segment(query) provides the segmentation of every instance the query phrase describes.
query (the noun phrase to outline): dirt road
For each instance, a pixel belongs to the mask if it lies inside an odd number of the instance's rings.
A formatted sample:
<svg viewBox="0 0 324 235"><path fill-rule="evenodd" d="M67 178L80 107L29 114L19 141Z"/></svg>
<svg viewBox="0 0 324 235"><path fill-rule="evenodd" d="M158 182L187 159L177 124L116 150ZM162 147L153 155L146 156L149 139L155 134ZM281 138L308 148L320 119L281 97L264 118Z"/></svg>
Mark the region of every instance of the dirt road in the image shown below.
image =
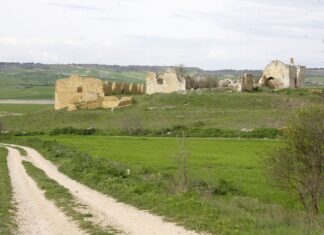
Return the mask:
<svg viewBox="0 0 324 235"><path fill-rule="evenodd" d="M18 226L18 234L25 235L37 234L41 235L46 234L50 235L67 234L76 235L85 233L80 230L77 224L73 222L50 201L46 199L43 191L38 188L36 184L26 172L22 164L22 160L23 158L18 151L12 148L8 147L8 165L11 182L13 188L14 198L17 210L16 218Z"/></svg>
<svg viewBox="0 0 324 235"><path fill-rule="evenodd" d="M20 99L0 99L0 104L54 104L54 101L52 100L46 100L44 99L40 100L36 100Z"/></svg>
<svg viewBox="0 0 324 235"><path fill-rule="evenodd" d="M170 222L165 222L162 217L150 214L149 212L139 210L131 206L118 202L114 199L87 187L71 179L58 171L56 166L42 157L38 152L31 148L19 146L26 150L28 154L28 159L37 167L45 171L47 175L69 190L73 196L83 204L87 206L91 213L97 221L94 221L103 226L111 226L122 232L122 234L146 235L193 235L198 233L186 230L182 227ZM13 156L10 162L12 168L22 165L16 160L18 153L10 149L10 156ZM20 178L29 178L24 173ZM23 185L17 186L15 187L23 187ZM23 169L19 169L19 171L24 171Z"/></svg>

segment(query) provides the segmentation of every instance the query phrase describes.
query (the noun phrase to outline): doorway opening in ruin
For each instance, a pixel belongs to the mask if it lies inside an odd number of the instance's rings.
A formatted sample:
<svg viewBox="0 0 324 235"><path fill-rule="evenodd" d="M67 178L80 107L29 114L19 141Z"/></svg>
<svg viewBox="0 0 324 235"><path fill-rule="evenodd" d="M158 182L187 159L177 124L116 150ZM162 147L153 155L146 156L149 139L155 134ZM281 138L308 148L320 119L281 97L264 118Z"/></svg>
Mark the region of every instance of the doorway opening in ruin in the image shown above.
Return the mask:
<svg viewBox="0 0 324 235"><path fill-rule="evenodd" d="M83 90L82 87L78 87L77 90L78 93L82 93Z"/></svg>
<svg viewBox="0 0 324 235"><path fill-rule="evenodd" d="M265 83L266 87L272 88L276 88L274 86L274 80L276 80L272 77L271 77L267 78L267 79Z"/></svg>
<svg viewBox="0 0 324 235"><path fill-rule="evenodd" d="M158 84L162 85L163 83L163 79L159 78L158 77L157 82Z"/></svg>

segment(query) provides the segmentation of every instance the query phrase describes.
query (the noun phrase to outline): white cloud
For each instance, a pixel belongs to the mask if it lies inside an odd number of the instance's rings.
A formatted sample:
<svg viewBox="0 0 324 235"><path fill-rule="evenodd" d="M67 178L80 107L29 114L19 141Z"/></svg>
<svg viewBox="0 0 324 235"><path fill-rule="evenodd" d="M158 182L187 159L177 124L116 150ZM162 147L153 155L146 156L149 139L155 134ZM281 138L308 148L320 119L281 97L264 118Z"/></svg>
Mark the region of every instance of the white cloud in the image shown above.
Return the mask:
<svg viewBox="0 0 324 235"><path fill-rule="evenodd" d="M323 66L324 48L324 4L317 0L244 0L185 0L136 0L64 0L13 0L1 2L0 7L0 20L4 23L0 35L0 61L31 61L47 63L71 63L136 64L162 65L167 64L182 64L210 69L235 68L261 68L270 60L278 58L286 61L289 57L294 56L301 63L311 66Z"/></svg>

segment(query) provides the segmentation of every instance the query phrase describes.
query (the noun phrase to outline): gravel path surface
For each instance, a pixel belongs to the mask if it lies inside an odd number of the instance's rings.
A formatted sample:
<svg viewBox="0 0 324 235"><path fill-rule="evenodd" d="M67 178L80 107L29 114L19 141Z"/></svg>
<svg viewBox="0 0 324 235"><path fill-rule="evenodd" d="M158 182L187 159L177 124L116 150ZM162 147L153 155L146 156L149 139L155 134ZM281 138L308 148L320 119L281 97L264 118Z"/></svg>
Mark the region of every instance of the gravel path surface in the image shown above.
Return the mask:
<svg viewBox="0 0 324 235"><path fill-rule="evenodd" d="M66 234L73 235L85 234L82 230L61 211L56 207L54 203L46 199L43 191L37 187L37 185L33 180L26 172L22 164L22 160L24 159L16 149L8 147L8 165L11 182L13 189L14 199L17 210L16 218L18 226L18 234L25 235L62 235Z"/></svg>

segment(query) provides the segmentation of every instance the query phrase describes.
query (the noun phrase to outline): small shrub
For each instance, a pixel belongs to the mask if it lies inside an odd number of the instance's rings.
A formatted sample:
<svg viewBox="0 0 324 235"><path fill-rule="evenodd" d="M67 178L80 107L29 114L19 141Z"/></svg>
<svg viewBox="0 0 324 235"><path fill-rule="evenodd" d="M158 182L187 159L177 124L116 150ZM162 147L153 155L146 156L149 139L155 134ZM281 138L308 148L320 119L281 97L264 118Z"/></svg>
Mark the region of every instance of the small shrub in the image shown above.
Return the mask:
<svg viewBox="0 0 324 235"><path fill-rule="evenodd" d="M84 129L80 128L80 129L72 127L66 127L62 128L55 128L48 133L51 135L86 135L93 135L99 132L99 130L95 128L90 128Z"/></svg>
<svg viewBox="0 0 324 235"><path fill-rule="evenodd" d="M240 189L232 184L232 183L223 179L220 179L218 185L216 185L213 191L213 194L216 195L225 195L229 194L234 195L240 195Z"/></svg>

